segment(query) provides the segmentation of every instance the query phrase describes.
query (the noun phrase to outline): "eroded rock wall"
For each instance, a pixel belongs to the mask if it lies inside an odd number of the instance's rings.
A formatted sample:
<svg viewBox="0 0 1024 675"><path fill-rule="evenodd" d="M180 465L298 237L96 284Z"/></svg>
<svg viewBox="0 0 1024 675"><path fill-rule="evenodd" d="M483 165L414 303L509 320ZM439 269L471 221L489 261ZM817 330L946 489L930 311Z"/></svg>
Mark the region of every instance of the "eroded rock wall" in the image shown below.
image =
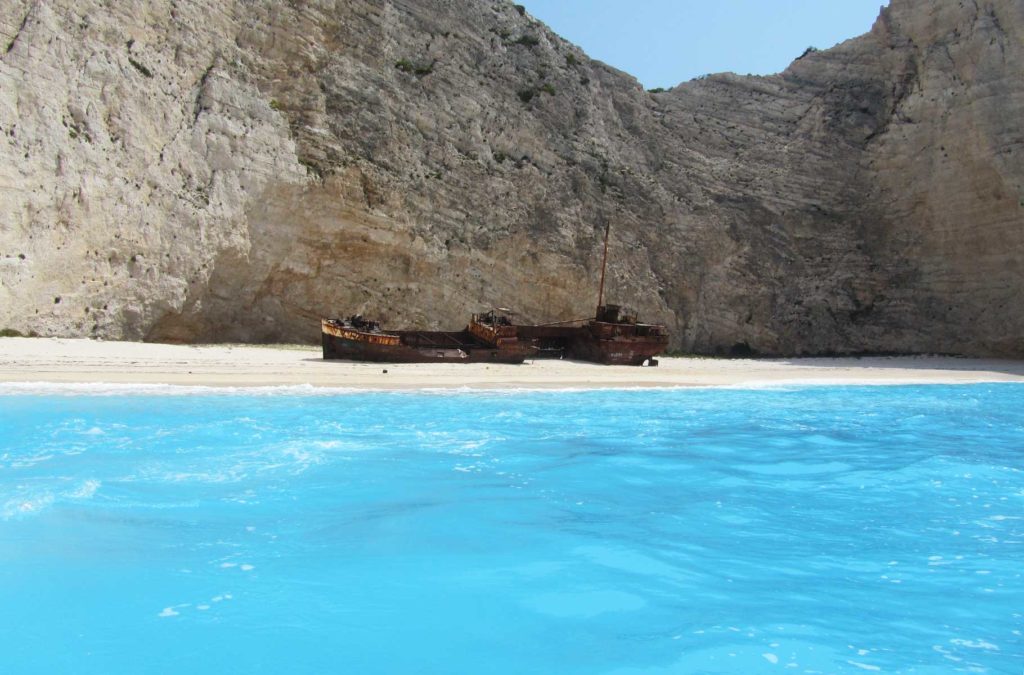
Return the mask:
<svg viewBox="0 0 1024 675"><path fill-rule="evenodd" d="M1014 300L1024 288L1024 115L1024 8L1018 0L963 2L893 0L868 35L798 59L784 73L769 77L710 76L655 94L586 55L507 2L278 1L109 3L19 0L0 9L0 178L0 326L51 334L182 341L316 341L319 316L361 312L397 325L458 326L474 309L510 305L537 322L592 314L604 226L613 226L607 294L670 326L675 347L709 353L748 349L771 354L884 351L1024 356L1024 311Z"/></svg>

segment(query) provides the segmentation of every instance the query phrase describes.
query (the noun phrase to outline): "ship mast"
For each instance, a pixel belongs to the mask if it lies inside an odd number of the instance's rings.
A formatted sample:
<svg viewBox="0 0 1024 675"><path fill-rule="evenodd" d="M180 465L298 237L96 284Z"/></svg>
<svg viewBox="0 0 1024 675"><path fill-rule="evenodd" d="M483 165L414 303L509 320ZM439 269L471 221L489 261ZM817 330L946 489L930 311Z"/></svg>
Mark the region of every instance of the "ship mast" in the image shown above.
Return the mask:
<svg viewBox="0 0 1024 675"><path fill-rule="evenodd" d="M603 257L600 281L598 302L597 309L595 313L595 318L600 317L600 310L603 305L603 296L605 277L608 249L608 245L610 228L610 220L606 222L606 228L604 240L604 246Z"/></svg>

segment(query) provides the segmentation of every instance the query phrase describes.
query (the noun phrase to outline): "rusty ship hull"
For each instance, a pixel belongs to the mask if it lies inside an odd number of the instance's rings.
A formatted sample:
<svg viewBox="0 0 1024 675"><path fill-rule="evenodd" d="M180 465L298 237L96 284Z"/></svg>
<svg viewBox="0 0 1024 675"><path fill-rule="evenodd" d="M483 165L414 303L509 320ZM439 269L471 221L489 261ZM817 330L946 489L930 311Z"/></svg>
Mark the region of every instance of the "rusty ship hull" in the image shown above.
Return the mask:
<svg viewBox="0 0 1024 675"><path fill-rule="evenodd" d="M536 353L536 349L532 344L507 335L491 335L500 331L474 323L462 331L435 331L401 330L384 332L377 330L361 330L338 320L324 319L322 323L322 336L323 358L392 363L496 363L519 364ZM494 337L490 343L486 337Z"/></svg>
<svg viewBox="0 0 1024 675"><path fill-rule="evenodd" d="M665 351L668 345L668 336L660 335L630 334L617 325L594 321L590 325L571 327L518 326L520 338L530 340L539 348L535 358L561 358L586 361L609 365L625 365L638 366L651 363L654 358Z"/></svg>
<svg viewBox="0 0 1024 675"><path fill-rule="evenodd" d="M555 325L542 325L538 326L520 325L515 327L519 338L533 343L538 348L536 358L563 358L587 361L610 365L657 365L655 357L667 349L669 341L667 330L664 325L639 323L634 316L625 316L617 305L599 306L596 318L577 326Z"/></svg>

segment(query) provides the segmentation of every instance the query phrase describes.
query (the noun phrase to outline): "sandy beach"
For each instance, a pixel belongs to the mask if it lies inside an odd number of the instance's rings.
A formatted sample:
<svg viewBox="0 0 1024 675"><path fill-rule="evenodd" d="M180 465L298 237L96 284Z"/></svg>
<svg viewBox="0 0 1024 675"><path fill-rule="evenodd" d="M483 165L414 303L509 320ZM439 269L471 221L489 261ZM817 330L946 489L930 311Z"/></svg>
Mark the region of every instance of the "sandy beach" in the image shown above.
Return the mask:
<svg viewBox="0 0 1024 675"><path fill-rule="evenodd" d="M788 384L902 384L1002 382L1024 382L1024 362L940 357L911 357L756 359L661 358L658 367L605 366L571 361L537 360L520 365L452 364L381 364L322 360L319 347L230 345L193 346L51 338L0 338L0 382L159 384L224 387L304 385L366 389L466 388L573 388L719 386L758 386Z"/></svg>

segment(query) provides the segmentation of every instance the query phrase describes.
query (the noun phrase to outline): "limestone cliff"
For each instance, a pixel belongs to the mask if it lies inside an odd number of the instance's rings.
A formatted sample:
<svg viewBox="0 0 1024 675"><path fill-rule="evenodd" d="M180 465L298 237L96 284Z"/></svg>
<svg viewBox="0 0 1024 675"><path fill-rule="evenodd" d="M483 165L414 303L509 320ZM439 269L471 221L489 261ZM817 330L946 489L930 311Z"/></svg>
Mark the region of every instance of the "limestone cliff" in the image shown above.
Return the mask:
<svg viewBox="0 0 1024 675"><path fill-rule="evenodd" d="M607 297L635 306L645 317L669 324L676 347L701 352L755 351L768 354L886 351L1024 356L1024 63L1024 5L1018 0L892 0L870 33L826 51L809 52L776 77L711 76L650 94L631 77L590 59L509 2L472 0L292 0L112 3L95 0L8 0L0 15L0 326L45 334L181 341L315 341L320 315L363 312L394 325L459 326L471 310L513 304L528 320L551 320L592 314L604 225L613 225Z"/></svg>

